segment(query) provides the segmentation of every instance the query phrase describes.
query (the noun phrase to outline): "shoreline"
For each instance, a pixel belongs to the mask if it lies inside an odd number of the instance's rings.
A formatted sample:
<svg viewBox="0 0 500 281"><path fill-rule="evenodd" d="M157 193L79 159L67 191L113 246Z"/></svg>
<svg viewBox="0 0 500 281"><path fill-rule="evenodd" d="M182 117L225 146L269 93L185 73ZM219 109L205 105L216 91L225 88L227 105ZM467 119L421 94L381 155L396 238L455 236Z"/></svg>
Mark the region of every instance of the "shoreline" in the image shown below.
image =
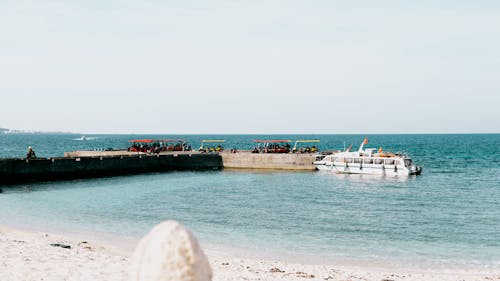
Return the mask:
<svg viewBox="0 0 500 281"><path fill-rule="evenodd" d="M399 260L383 258L362 258L354 256L339 255L335 256L315 253L293 253L277 249L257 248L214 243L205 241L197 235L200 244L205 252L212 252L218 256L236 257L245 259L282 261L283 262L306 265L328 266L333 264L344 267L365 268L370 268L380 270L388 270L394 268L402 268L413 271L421 271L436 272L453 269L454 270L483 271L495 269L500 271L500 261L495 263L463 262L452 260L444 260L424 261L421 259L411 263ZM96 243L104 245L123 255L131 255L141 237L120 235L113 233L92 231L79 229L75 230L63 227L32 225L7 223L0 221L0 230L5 229L9 229L14 231L30 233L46 233L54 236L63 237L69 240L80 240L91 239Z"/></svg>
<svg viewBox="0 0 500 281"><path fill-rule="evenodd" d="M126 280L128 261L139 239L87 233L66 233L62 234L50 232L46 233L7 227L0 225L0 280L21 280L58 279L70 275L78 280L90 279L99 280ZM323 264L270 259L269 257L248 256L241 252L233 252L234 249L201 243L204 250L208 257L214 272L214 281L237 280L382 280L500 280L500 268L465 268L451 267L438 269L398 266L383 263ZM50 246L50 244L70 245L72 249Z"/></svg>

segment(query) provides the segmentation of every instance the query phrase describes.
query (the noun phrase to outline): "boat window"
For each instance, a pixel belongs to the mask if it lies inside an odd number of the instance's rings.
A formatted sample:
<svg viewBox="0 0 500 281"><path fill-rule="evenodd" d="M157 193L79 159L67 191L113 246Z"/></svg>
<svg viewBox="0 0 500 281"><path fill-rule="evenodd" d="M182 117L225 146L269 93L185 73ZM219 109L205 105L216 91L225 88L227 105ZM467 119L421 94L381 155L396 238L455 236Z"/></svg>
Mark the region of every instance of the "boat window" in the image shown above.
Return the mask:
<svg viewBox="0 0 500 281"><path fill-rule="evenodd" d="M333 162L344 162L344 158L340 157L338 158L334 158L335 161Z"/></svg>
<svg viewBox="0 0 500 281"><path fill-rule="evenodd" d="M410 159L405 159L404 162L405 162L405 166L408 167L412 165L412 160Z"/></svg>
<svg viewBox="0 0 500 281"><path fill-rule="evenodd" d="M392 159L386 159L385 162L386 165L394 165L394 160Z"/></svg>
<svg viewBox="0 0 500 281"><path fill-rule="evenodd" d="M329 159L325 157L327 156L321 155L320 156L316 156L315 160L318 161L327 160Z"/></svg>
<svg viewBox="0 0 500 281"><path fill-rule="evenodd" d="M383 162L383 160L381 159L374 159L374 163L377 164L382 164Z"/></svg>
<svg viewBox="0 0 500 281"><path fill-rule="evenodd" d="M353 163L353 158L346 158L346 161L344 162L349 163Z"/></svg>
<svg viewBox="0 0 500 281"><path fill-rule="evenodd" d="M362 159L360 158L354 158L354 163L361 163L362 161Z"/></svg>
<svg viewBox="0 0 500 281"><path fill-rule="evenodd" d="M365 164L372 164L373 163L373 159L369 158L365 158L364 161Z"/></svg>

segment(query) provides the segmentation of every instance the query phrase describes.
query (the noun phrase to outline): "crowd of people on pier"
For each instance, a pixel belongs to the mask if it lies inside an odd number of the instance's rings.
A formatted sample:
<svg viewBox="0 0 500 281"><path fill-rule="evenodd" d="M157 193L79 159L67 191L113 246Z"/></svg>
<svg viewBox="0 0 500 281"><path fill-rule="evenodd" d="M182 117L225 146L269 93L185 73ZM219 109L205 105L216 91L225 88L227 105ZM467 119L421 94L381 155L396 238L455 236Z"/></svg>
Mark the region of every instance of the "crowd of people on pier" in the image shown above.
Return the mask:
<svg viewBox="0 0 500 281"><path fill-rule="evenodd" d="M262 146L259 142L259 144L253 148L251 152L254 153L309 153L314 153L319 152L319 149L314 145L311 147L308 146L304 147L300 147L298 150L295 146L292 150L290 147L291 147L289 143L282 145L284 144L269 143L265 143Z"/></svg>
<svg viewBox="0 0 500 281"><path fill-rule="evenodd" d="M133 144L126 150L131 152L154 153L158 153L166 151L192 151L192 147L185 142L169 143L151 140L138 140L136 141L129 141ZM297 148L295 147L292 149L289 143L284 144L280 143L262 142L264 143L259 143L250 151L253 153L312 153L320 152L316 146L309 147L309 146ZM220 145L214 146L202 146L199 148L199 152L209 153L214 152L224 152L224 147ZM31 159L36 158L35 152L30 145L26 154L26 159ZM235 145L229 152L233 153L239 152Z"/></svg>
<svg viewBox="0 0 500 281"><path fill-rule="evenodd" d="M216 145L218 146L212 146L200 147L199 151L202 152L220 152L224 151L224 148L220 145Z"/></svg>
<svg viewBox="0 0 500 281"><path fill-rule="evenodd" d="M184 142L178 142L173 144L169 144L161 141L154 141L138 140L131 145L127 150L133 152L154 153L158 153L166 151L192 151L191 146ZM310 147L308 146L298 148L294 145L293 149L289 143L279 142L269 142L259 141L256 146L255 145L251 151L253 153L314 153L319 152L319 149L314 145ZM213 153L222 152L226 149L221 145L214 145L210 146L202 145L198 151L205 153ZM232 153L236 153L238 150L235 145L230 151Z"/></svg>
<svg viewBox="0 0 500 281"><path fill-rule="evenodd" d="M307 146L305 147L301 147L297 150L298 149L294 149L293 148L292 153L315 153L319 151L318 148L314 145L311 147Z"/></svg>
<svg viewBox="0 0 500 281"><path fill-rule="evenodd" d="M134 152L155 153L159 153L165 151L190 151L193 149L188 145L184 142L180 142L173 144L164 143L160 141L154 141L152 142L134 142L128 149L128 151Z"/></svg>
<svg viewBox="0 0 500 281"><path fill-rule="evenodd" d="M259 143L252 149L252 153L289 153L290 151L290 144L287 143L283 145L284 144L274 143L267 143L267 142L262 145Z"/></svg>
<svg viewBox="0 0 500 281"><path fill-rule="evenodd" d="M154 153L159 153L169 151L192 151L192 147L182 140L175 143L169 143L165 141L157 140L131 140L132 145L127 148L127 151L131 152ZM297 148L297 143L292 149L289 143L277 142L269 142L259 141L259 143L251 149L251 153L316 153L320 151L314 144L312 147L306 146ZM205 153L216 153L225 151L222 145L207 146L202 145L198 151ZM36 158L35 152L30 145L26 154L26 159L31 159ZM237 154L238 150L235 145L229 152Z"/></svg>

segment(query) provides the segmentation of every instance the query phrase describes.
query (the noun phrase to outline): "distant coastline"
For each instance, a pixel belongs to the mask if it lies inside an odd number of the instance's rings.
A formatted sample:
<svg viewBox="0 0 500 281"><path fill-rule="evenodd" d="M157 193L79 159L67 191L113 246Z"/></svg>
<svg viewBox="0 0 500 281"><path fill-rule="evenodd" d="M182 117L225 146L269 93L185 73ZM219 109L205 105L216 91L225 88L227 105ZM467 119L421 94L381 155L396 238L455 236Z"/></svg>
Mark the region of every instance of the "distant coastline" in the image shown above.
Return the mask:
<svg viewBox="0 0 500 281"><path fill-rule="evenodd" d="M79 132L55 131L22 130L5 128L0 127L0 134L58 134L81 135L138 135L147 136L160 135L183 136L196 136L201 135L224 136L242 135L243 136L278 136L276 135L285 136L306 136L325 135L348 136L359 136L390 135L493 135L500 134L500 132L409 132L389 133L385 132L381 133L373 132L364 133L360 132L332 132L328 133L316 132L313 133L309 132L304 132L296 133L292 132L280 133L275 132L269 133L263 132L241 133L205 133L201 132L197 133L175 132L174 133L164 132L87 132L83 133Z"/></svg>
<svg viewBox="0 0 500 281"><path fill-rule="evenodd" d="M1 128L0 126L0 134L79 134L77 133L72 132L68 132L54 131L55 132L49 131L37 131L19 130L15 129Z"/></svg>

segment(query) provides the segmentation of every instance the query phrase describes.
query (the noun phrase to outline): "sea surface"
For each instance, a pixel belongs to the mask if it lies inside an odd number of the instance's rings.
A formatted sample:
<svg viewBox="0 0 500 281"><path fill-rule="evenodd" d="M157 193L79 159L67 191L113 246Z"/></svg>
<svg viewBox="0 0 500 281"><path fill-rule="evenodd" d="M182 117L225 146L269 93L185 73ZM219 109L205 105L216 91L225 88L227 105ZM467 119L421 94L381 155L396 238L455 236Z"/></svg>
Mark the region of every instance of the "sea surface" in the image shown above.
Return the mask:
<svg viewBox="0 0 500 281"><path fill-rule="evenodd" d="M428 265L456 264L500 268L500 134L485 134L459 135L447 134L443 135L368 135L370 147L410 154L417 165L423 166L423 174L417 177L393 178L346 175L341 176L323 172L240 171L231 170L206 172L173 172L57 182L47 182L1 187L3 191L0 195L0 225L23 225L38 229L70 229L74 231L105 233L126 237L141 237L155 224L168 219L179 220L193 230L203 243L231 248L278 257L312 257L326 261L349 260ZM29 144L33 147L39 157L62 156L65 151L87 149L126 148L128 139L149 138L183 138L196 148L202 139L226 139L225 148L251 149L254 139L320 139L319 148L324 149L340 149L353 142L355 149L366 136L356 135L280 135L268 136L246 135L188 135L184 136L108 135L86 136L88 140L80 140L82 135L48 134L0 134L0 157L23 157Z"/></svg>

